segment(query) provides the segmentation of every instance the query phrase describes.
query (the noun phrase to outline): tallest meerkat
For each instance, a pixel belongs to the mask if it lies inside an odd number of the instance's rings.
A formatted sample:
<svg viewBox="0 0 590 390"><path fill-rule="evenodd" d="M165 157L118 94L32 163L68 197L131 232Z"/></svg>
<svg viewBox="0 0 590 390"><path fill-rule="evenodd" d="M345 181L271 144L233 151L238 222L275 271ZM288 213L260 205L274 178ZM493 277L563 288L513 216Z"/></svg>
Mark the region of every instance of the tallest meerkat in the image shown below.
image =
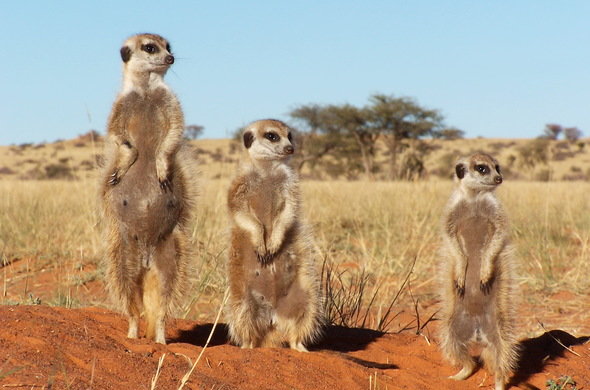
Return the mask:
<svg viewBox="0 0 590 390"><path fill-rule="evenodd" d="M129 317L128 337L138 337L138 321L143 310L147 321L146 337L165 344L165 319L183 291L188 271L188 246L187 226L196 193L192 176L194 169L189 149L183 143L184 119L179 102L162 78L174 62L169 43L162 36L151 34L140 34L127 39L120 51L123 64L123 87L114 103L108 124L105 157L105 169L101 180L103 213L106 226L107 262L107 284L111 294Z"/></svg>

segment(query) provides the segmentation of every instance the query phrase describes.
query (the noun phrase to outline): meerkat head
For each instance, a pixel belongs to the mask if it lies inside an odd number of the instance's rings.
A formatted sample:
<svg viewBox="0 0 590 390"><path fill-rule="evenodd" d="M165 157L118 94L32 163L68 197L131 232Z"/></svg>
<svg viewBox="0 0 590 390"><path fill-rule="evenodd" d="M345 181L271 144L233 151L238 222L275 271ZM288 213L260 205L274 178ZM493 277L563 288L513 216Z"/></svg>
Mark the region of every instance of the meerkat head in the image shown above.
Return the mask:
<svg viewBox="0 0 590 390"><path fill-rule="evenodd" d="M254 122L247 126L243 133L243 139L244 145L247 149L250 156L253 160L279 160L288 159L294 152L291 129L284 123L278 120L269 119Z"/></svg>
<svg viewBox="0 0 590 390"><path fill-rule="evenodd" d="M456 175L461 185L471 190L488 191L494 190L503 180L498 161L490 155L483 153L477 153L465 158L461 158L457 163L455 169Z"/></svg>
<svg viewBox="0 0 590 390"><path fill-rule="evenodd" d="M169 42L161 36L154 34L138 34L127 39L124 43L120 50L121 57L124 63L125 70L142 73L145 72L155 72L163 75L174 62L174 57L171 53L171 48Z"/></svg>

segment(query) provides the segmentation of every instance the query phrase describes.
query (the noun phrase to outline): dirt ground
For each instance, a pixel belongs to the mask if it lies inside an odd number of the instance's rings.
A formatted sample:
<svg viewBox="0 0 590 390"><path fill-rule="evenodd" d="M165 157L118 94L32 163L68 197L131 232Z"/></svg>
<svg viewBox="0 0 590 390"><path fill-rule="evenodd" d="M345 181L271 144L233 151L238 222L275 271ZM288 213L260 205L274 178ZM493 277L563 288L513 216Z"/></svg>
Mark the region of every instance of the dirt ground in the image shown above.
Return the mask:
<svg viewBox="0 0 590 390"><path fill-rule="evenodd" d="M169 321L167 332L167 345L159 345L144 339L126 339L126 318L109 310L93 307L74 309L38 305L24 306L0 306L0 387L5 388L42 389L150 389L161 357L160 375L153 389L178 389L181 380L202 351L213 325L184 320ZM492 387L493 379L482 368L466 381L458 383L445 378L455 370L443 361L434 341L413 332L383 334L371 330L327 327L324 339L307 353L267 348L244 350L228 344L224 324L218 324L212 338L185 387L191 389L457 389ZM539 337L523 340L521 365L511 384L517 388L532 389L545 389L547 380L569 375L577 381L579 389L590 388L590 345L587 337L577 338L563 331L554 330Z"/></svg>
<svg viewBox="0 0 590 390"><path fill-rule="evenodd" d="M203 349L214 324L172 318L167 325L167 345L159 345L145 339L126 339L127 321L122 315L104 308L108 301L102 283L85 275L94 273L93 267L79 267L81 274L68 276L74 280L85 280L70 294L85 302L91 302L94 306L72 309L61 307L68 304L67 292L64 299L51 302L49 286L55 285L61 274L50 267L35 268L39 261L21 259L3 268L5 301L12 304L0 305L0 389L178 389L181 381ZM208 345L186 384L185 389L331 389L458 389L493 388L493 378L482 368L465 382L456 382L445 378L458 370L444 361L437 347L436 332L437 321L429 321L417 335L415 324L406 330L387 334L365 329L328 327L322 340L307 353L267 348L243 350L228 343L224 323L218 324ZM574 321L575 326L550 327L566 317L575 319L580 312L568 307L567 302L573 299L572 294L560 293L547 299L544 319L546 332L536 337L522 339L520 367L511 382L512 388L531 389L547 389L546 381L568 376L577 381L577 389L590 389L590 324L585 316ZM400 330L416 318L410 308L401 311L396 320ZM25 291L33 305L15 305L15 294L23 295ZM435 312L435 304L428 303L422 308L424 320ZM526 317L535 318L536 308L530 307ZM551 315L553 307L559 307L559 313L555 309L554 322ZM159 378L155 379L160 361Z"/></svg>

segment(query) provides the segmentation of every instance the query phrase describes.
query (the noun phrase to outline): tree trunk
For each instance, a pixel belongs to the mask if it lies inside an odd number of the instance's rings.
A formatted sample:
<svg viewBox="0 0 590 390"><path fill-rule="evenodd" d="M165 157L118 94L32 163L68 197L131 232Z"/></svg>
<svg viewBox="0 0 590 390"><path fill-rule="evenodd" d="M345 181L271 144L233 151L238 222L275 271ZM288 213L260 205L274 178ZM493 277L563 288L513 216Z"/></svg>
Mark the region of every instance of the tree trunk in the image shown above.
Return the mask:
<svg viewBox="0 0 590 390"><path fill-rule="evenodd" d="M372 181L374 180L373 171L373 164L372 157L369 152L366 144L363 140L361 134L355 132L354 135L361 152L362 161L366 177Z"/></svg>

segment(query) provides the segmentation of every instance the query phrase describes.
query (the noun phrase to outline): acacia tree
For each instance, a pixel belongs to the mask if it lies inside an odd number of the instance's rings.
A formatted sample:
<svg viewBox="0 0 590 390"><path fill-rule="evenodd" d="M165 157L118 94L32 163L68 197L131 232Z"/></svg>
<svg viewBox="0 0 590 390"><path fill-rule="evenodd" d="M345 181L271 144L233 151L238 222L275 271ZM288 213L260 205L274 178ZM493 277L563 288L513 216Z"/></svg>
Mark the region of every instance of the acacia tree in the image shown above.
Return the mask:
<svg viewBox="0 0 590 390"><path fill-rule="evenodd" d="M543 133L540 137L541 138L545 138L551 140L557 140L559 136L563 131L563 127L561 125L557 124L546 124Z"/></svg>
<svg viewBox="0 0 590 390"><path fill-rule="evenodd" d="M423 156L430 150L421 138L428 137L454 139L463 137L463 132L455 128L445 128L442 115L436 110L424 109L412 99L406 97L398 98L388 95L376 94L370 97L369 105L359 108L349 104L341 105L303 105L291 111L290 115L300 126L301 130L298 135L299 163L299 171L308 162L312 167L320 160L331 173L344 172L352 178L360 169L368 179L374 179L376 168L375 160L377 149L377 142L381 137L389 155L389 164L388 175L389 179L417 177L423 170ZM411 144L414 146L411 158L404 164L412 167L398 167L398 155ZM330 159L325 159L325 155L330 155Z"/></svg>
<svg viewBox="0 0 590 390"><path fill-rule="evenodd" d="M199 125L186 125L184 135L186 139L193 140L197 139L200 135L201 136L204 130L204 127Z"/></svg>
<svg viewBox="0 0 590 390"><path fill-rule="evenodd" d="M568 141L573 142L577 141L582 137L583 133L581 130L576 127L567 127L569 128L564 128L563 132L565 137Z"/></svg>
<svg viewBox="0 0 590 390"><path fill-rule="evenodd" d="M400 172L397 165L398 155L409 145L405 141L411 139L418 139L427 136L434 136L442 126L443 116L436 110L428 110L421 107L412 99L405 97L397 98L390 95L376 94L370 97L371 105L367 108L369 124L373 131L384 135L384 142L389 154L389 166L388 175L390 179L398 178ZM454 135L460 135L456 130Z"/></svg>
<svg viewBox="0 0 590 390"><path fill-rule="evenodd" d="M339 129L343 132L345 136L351 137L355 142L360 152L362 164L365 176L370 179L374 179L374 175L376 146L376 142L380 134L368 125L368 113L366 109L358 108L346 103L345 105L331 105L326 107L324 112L325 118L325 125L333 131Z"/></svg>
<svg viewBox="0 0 590 390"><path fill-rule="evenodd" d="M340 143L339 129L335 131L324 126L324 108L316 104L302 105L292 110L289 114L295 121L298 125L295 137L295 141L298 153L296 158L298 172L301 172L305 164L309 163L313 167L321 158L330 153L337 148Z"/></svg>

